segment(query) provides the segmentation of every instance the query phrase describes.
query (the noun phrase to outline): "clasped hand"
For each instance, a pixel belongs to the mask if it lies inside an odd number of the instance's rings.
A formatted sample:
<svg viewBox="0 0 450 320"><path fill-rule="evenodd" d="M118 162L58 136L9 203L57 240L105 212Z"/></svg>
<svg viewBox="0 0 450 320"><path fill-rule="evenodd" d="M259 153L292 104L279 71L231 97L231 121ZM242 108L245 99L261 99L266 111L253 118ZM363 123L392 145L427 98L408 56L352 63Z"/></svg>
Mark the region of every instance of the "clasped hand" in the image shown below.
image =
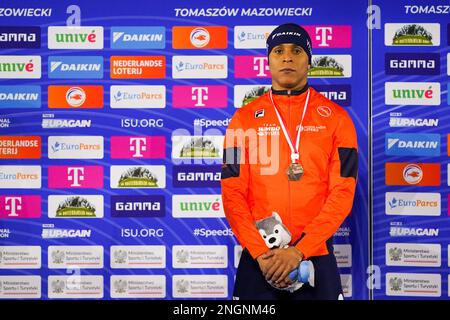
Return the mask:
<svg viewBox="0 0 450 320"><path fill-rule="evenodd" d="M291 271L297 267L303 258L303 254L293 246L286 248L280 248L272 249L261 255L257 259L257 261L263 274L267 281L272 281L273 285L279 288L285 288L292 282L288 276Z"/></svg>

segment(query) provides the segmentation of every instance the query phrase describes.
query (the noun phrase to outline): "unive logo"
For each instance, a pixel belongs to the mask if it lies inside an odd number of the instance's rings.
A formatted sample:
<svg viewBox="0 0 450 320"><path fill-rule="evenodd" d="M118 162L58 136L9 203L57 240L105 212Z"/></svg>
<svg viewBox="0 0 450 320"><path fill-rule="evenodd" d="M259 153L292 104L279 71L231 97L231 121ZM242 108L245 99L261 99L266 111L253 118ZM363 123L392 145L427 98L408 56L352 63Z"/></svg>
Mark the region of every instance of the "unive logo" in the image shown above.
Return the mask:
<svg viewBox="0 0 450 320"><path fill-rule="evenodd" d="M48 49L103 49L103 42L104 38L103 33L103 27L99 26L78 26L74 27L58 26L50 26L48 29Z"/></svg>
<svg viewBox="0 0 450 320"><path fill-rule="evenodd" d="M0 195L0 218L41 218L41 196L37 195Z"/></svg>
<svg viewBox="0 0 450 320"><path fill-rule="evenodd" d="M173 86L173 97L172 99L174 108L227 108L227 87L220 85L198 85L196 86Z"/></svg>
<svg viewBox="0 0 450 320"><path fill-rule="evenodd" d="M104 144L104 140L103 136L48 136L48 159L103 159Z"/></svg>
<svg viewBox="0 0 450 320"><path fill-rule="evenodd" d="M350 78L352 75L352 55L329 55L323 56L313 55L312 58L311 67L308 72L308 77L331 78Z"/></svg>
<svg viewBox="0 0 450 320"><path fill-rule="evenodd" d="M41 159L41 136L0 136L0 159Z"/></svg>
<svg viewBox="0 0 450 320"><path fill-rule="evenodd" d="M41 188L42 170L41 166L31 166L27 165L15 166L8 165L4 166L0 166L0 189L37 189Z"/></svg>
<svg viewBox="0 0 450 320"><path fill-rule="evenodd" d="M385 207L387 215L400 215L423 216L441 216L441 195L438 193L418 193L396 192L387 192L385 195Z"/></svg>
<svg viewBox="0 0 450 320"><path fill-rule="evenodd" d="M226 49L228 41L227 32L227 26L173 26L172 31L173 36L172 45L174 49Z"/></svg>
<svg viewBox="0 0 450 320"><path fill-rule="evenodd" d="M209 166L199 165L180 165L176 166L173 166L173 187L178 188L220 188L221 172L221 166L219 165L214 166L214 165Z"/></svg>
<svg viewBox="0 0 450 320"><path fill-rule="evenodd" d="M110 45L112 49L165 49L165 27L159 27L134 26L132 27L111 27L111 43Z"/></svg>
<svg viewBox="0 0 450 320"><path fill-rule="evenodd" d="M441 152L440 151L440 134L402 134L386 133L385 140L385 155L404 156L439 156Z"/></svg>
<svg viewBox="0 0 450 320"><path fill-rule="evenodd" d="M198 194L194 195L172 195L172 212L174 218L221 218L225 217L223 206L220 194L218 195L205 195Z"/></svg>
<svg viewBox="0 0 450 320"><path fill-rule="evenodd" d="M104 101L103 98L103 86L94 85L78 86L56 86L52 85L48 87L48 108L103 108Z"/></svg>
<svg viewBox="0 0 450 320"><path fill-rule="evenodd" d="M14 109L19 108L41 108L41 86L25 85L16 85L6 86L0 85L0 109L6 108L10 108Z"/></svg>
<svg viewBox="0 0 450 320"><path fill-rule="evenodd" d="M318 26L305 26L305 30L311 35L312 48L350 48L352 45L352 27L349 25L322 25Z"/></svg>
<svg viewBox="0 0 450 320"><path fill-rule="evenodd" d="M48 166L48 188L103 188L103 166L81 166L75 165L73 166Z"/></svg>
<svg viewBox="0 0 450 320"><path fill-rule="evenodd" d="M440 46L440 24L438 23L386 23L384 28L385 30L385 46Z"/></svg>
<svg viewBox="0 0 450 320"><path fill-rule="evenodd" d="M111 196L111 217L123 218L164 217L165 215L165 199L164 195L151 195L141 196L128 195L124 196Z"/></svg>
<svg viewBox="0 0 450 320"><path fill-rule="evenodd" d="M103 56L50 56L48 59L48 77L51 79L103 79Z"/></svg>
<svg viewBox="0 0 450 320"><path fill-rule="evenodd" d="M165 78L165 67L166 65L165 56L110 56L110 77L113 79L136 79Z"/></svg>
<svg viewBox="0 0 450 320"><path fill-rule="evenodd" d="M48 200L48 218L102 218L104 214L103 209L103 195L78 195L74 196L58 195L49 195Z"/></svg>
<svg viewBox="0 0 450 320"><path fill-rule="evenodd" d="M223 79L228 77L228 63L227 56L223 55L217 55L215 56L173 56L172 61L172 77L175 79Z"/></svg>
<svg viewBox="0 0 450 320"><path fill-rule="evenodd" d="M440 58L439 53L385 53L385 71L387 75L439 75L440 71Z"/></svg>
<svg viewBox="0 0 450 320"><path fill-rule="evenodd" d="M0 26L0 49L39 49L41 46L41 30L39 26Z"/></svg>
<svg viewBox="0 0 450 320"><path fill-rule="evenodd" d="M139 137L131 136L111 136L111 159L131 159L135 158L150 159L165 159L166 155L165 150L165 144L166 140L164 136L143 136Z"/></svg>
<svg viewBox="0 0 450 320"><path fill-rule="evenodd" d="M440 96L441 96L440 83L436 82L385 82L385 101L386 105L440 105L441 101Z"/></svg>
<svg viewBox="0 0 450 320"><path fill-rule="evenodd" d="M125 85L125 86L114 85L110 87L110 104L111 108L165 108L166 104L166 86L137 86Z"/></svg>
<svg viewBox="0 0 450 320"><path fill-rule="evenodd" d="M424 186L440 186L440 163L385 163L385 177L386 185L392 185L405 186L409 185Z"/></svg>
<svg viewBox="0 0 450 320"><path fill-rule="evenodd" d="M0 55L0 78L5 79L41 79L41 56L32 56L4 55Z"/></svg>
<svg viewBox="0 0 450 320"><path fill-rule="evenodd" d="M235 71L235 78L270 78L271 76L269 69L268 60L267 56L235 56L234 64L235 68L234 73Z"/></svg>
<svg viewBox="0 0 450 320"><path fill-rule="evenodd" d="M314 85L314 89L328 99L342 106L346 107L351 105L351 96L352 94L350 85L343 84L341 85L338 84L334 85Z"/></svg>
<svg viewBox="0 0 450 320"><path fill-rule="evenodd" d="M116 166L114 165L110 167L110 188L165 188L166 184L166 169L164 165L144 166Z"/></svg>

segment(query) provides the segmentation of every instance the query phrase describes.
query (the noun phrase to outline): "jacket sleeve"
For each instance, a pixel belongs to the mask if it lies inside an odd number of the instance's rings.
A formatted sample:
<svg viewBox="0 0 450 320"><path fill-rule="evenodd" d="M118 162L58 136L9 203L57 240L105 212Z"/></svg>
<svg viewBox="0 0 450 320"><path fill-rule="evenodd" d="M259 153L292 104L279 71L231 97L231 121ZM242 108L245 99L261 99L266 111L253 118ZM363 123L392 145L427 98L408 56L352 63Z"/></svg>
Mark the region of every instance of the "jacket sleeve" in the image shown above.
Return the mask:
<svg viewBox="0 0 450 320"><path fill-rule="evenodd" d="M223 160L221 176L221 185L222 199L225 215L230 225L232 230L242 247L247 249L254 259L268 250L269 250L257 229L248 203L249 189L249 170L247 141L248 137L245 135L245 131L239 118L239 109L234 115L227 129L224 144Z"/></svg>
<svg viewBox="0 0 450 320"><path fill-rule="evenodd" d="M304 255L305 258L316 255L324 245L325 242L334 234L350 212L352 208L358 173L358 157L356 132L352 120L345 110L340 116L341 118L338 123L333 138L333 152L330 159L329 168L329 181L328 196L319 215L314 218L304 229L304 236L296 246Z"/></svg>

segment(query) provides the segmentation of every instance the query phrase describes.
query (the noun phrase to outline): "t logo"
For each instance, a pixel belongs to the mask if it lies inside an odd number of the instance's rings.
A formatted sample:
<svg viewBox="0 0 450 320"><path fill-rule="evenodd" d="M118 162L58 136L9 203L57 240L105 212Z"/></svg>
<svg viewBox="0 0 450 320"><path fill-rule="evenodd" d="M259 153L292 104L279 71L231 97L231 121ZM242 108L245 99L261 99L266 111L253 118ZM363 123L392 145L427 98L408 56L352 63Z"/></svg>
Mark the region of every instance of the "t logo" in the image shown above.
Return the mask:
<svg viewBox="0 0 450 320"><path fill-rule="evenodd" d="M80 167L69 167L68 170L68 181L72 181L71 187L81 187L80 183L78 182L83 181L84 181L84 168Z"/></svg>
<svg viewBox="0 0 450 320"><path fill-rule="evenodd" d="M266 57L254 57L253 60L253 65L254 63L253 70L258 72L257 77L265 77L267 76L266 71L269 71L269 67L267 63L268 63L268 58Z"/></svg>
<svg viewBox="0 0 450 320"><path fill-rule="evenodd" d="M205 106L204 101L208 100L208 88L206 87L193 87L192 90L192 100L196 101L195 107L196 106Z"/></svg>
<svg viewBox="0 0 450 320"><path fill-rule="evenodd" d="M332 28L330 27L317 27L315 31L316 31L316 40L320 42L318 45L320 47L329 47L329 45L327 42L327 41L331 41L333 37L332 36Z"/></svg>
<svg viewBox="0 0 450 320"><path fill-rule="evenodd" d="M17 211L23 210L22 209L22 198L20 197L6 197L5 200L5 209L10 212L8 215L10 217L18 217Z"/></svg>
<svg viewBox="0 0 450 320"><path fill-rule="evenodd" d="M130 151L134 151L135 152L133 156L134 157L143 157L143 153L142 155L141 152L146 151L146 139L144 138L131 138L130 141Z"/></svg>

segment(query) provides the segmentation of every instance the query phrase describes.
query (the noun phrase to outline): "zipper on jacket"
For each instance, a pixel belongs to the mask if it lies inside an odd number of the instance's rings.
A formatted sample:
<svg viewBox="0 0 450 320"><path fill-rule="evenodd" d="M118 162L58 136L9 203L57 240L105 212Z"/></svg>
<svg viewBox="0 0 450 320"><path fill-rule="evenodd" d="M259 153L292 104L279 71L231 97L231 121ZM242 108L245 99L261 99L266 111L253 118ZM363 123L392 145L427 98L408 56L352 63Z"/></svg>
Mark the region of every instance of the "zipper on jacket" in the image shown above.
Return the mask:
<svg viewBox="0 0 450 320"><path fill-rule="evenodd" d="M289 226L292 227L292 223L291 204L291 182L288 178L288 212L289 222ZM288 126L287 130L289 130L288 132L290 132L290 127L291 111L291 102L290 89L288 92ZM290 157L288 157L288 162L290 166ZM295 239L291 239L292 241ZM295 143L295 142L296 141L292 142Z"/></svg>

